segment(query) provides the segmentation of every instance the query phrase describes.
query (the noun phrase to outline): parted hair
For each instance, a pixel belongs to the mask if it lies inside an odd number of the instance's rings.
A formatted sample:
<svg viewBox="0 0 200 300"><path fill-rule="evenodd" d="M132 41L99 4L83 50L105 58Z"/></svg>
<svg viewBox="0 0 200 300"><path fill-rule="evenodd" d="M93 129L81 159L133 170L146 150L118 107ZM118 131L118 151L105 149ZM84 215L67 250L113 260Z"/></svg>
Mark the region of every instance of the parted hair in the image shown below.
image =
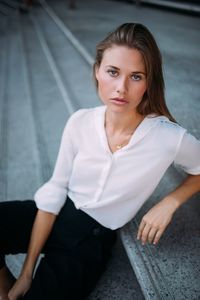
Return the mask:
<svg viewBox="0 0 200 300"><path fill-rule="evenodd" d="M93 72L95 80L96 85L98 88L98 83L95 77L95 69L99 67L101 63L104 53L104 51L116 45L119 46L125 46L129 48L137 49L142 55L146 71L147 89L140 104L138 106L138 113L145 116L149 114L163 115L169 118L171 121L176 122L169 110L166 104L164 91L165 89L162 66L162 59L160 51L156 42L151 32L143 25L139 23L124 23L108 34L106 38L99 43L96 47L96 54L95 61L93 67Z"/></svg>

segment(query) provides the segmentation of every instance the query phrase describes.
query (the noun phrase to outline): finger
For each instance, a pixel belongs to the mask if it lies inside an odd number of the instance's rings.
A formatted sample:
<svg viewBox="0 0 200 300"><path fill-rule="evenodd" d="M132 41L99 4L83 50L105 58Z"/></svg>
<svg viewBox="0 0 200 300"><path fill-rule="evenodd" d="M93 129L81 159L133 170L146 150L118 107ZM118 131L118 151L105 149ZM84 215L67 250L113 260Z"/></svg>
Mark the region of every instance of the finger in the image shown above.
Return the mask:
<svg viewBox="0 0 200 300"><path fill-rule="evenodd" d="M149 232L148 237L148 242L151 243L152 243L152 242L154 239L158 230L156 227L152 227Z"/></svg>
<svg viewBox="0 0 200 300"><path fill-rule="evenodd" d="M162 235L163 231L160 230L158 231L157 232L154 239L153 244L157 244L159 241Z"/></svg>
<svg viewBox="0 0 200 300"><path fill-rule="evenodd" d="M148 224L146 224L141 234L141 237L142 245L146 245L145 244L148 238L149 231L151 230L151 226Z"/></svg>
<svg viewBox="0 0 200 300"><path fill-rule="evenodd" d="M137 237L137 239L141 239L142 232L146 224L144 220L142 220L139 226Z"/></svg>

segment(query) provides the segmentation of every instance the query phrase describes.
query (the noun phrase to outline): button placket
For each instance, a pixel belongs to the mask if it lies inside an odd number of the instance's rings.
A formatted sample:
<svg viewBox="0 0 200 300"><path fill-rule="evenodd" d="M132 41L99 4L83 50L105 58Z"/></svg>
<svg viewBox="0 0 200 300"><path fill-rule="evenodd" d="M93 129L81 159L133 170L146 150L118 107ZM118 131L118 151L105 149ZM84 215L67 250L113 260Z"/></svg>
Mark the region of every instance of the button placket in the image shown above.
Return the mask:
<svg viewBox="0 0 200 300"><path fill-rule="evenodd" d="M95 202L99 201L101 195L103 191L105 185L107 181L107 179L110 173L111 168L113 163L113 158L110 157L108 162L107 163L104 167L101 174L99 181L99 186L95 195L94 200Z"/></svg>

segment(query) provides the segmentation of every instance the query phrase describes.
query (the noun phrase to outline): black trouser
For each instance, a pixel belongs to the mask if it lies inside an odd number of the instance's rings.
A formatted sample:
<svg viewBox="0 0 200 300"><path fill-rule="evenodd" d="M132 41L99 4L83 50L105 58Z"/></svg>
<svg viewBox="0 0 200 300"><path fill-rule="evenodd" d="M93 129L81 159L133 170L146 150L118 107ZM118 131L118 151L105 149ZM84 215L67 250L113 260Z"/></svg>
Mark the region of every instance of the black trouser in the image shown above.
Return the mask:
<svg viewBox="0 0 200 300"><path fill-rule="evenodd" d="M49 238L42 252L45 254L41 260L37 269L30 289L23 298L25 300L63 300L78 300L85 299L92 290L104 270L111 253L112 246L116 240L117 232L104 227L84 212L80 210L76 209L71 199L67 198L66 202L57 218ZM0 268L4 266L4 256L7 254L26 253L29 242L32 227L37 210L34 200L26 200L24 201L12 201L0 203Z"/></svg>

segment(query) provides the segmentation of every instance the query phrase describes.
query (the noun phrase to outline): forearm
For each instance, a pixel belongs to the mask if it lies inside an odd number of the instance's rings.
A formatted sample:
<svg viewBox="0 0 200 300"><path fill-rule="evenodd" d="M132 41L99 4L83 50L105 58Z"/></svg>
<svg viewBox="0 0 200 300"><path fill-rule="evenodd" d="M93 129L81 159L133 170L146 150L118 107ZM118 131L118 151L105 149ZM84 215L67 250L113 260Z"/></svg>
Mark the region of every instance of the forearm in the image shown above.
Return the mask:
<svg viewBox="0 0 200 300"><path fill-rule="evenodd" d="M46 212L39 210L38 210L33 227L30 240L27 254L21 273L21 275L25 275L31 277L34 271L35 265L43 247L52 229L54 223L56 219L56 215Z"/></svg>
<svg viewBox="0 0 200 300"><path fill-rule="evenodd" d="M166 196L162 201L166 202L171 203L172 206L175 212L183 203L184 203L195 194L199 192L200 190L200 175L188 175L184 181L173 191Z"/></svg>

